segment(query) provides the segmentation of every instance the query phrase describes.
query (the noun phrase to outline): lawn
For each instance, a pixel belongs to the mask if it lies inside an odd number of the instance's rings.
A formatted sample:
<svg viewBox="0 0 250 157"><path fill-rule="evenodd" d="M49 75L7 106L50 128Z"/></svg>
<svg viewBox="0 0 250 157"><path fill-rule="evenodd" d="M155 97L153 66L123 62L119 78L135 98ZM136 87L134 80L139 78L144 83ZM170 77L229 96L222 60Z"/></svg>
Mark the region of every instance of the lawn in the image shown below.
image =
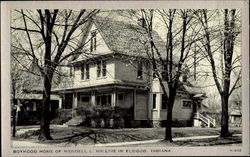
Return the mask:
<svg viewBox="0 0 250 157"><path fill-rule="evenodd" d="M43 143L60 144L79 145L77 144L86 145L90 145L100 143L128 142L133 141L139 141L157 139L164 139L165 129L163 128L135 128L113 129L102 129L78 127L52 127L51 131L51 135L54 140L50 141L43 142ZM200 136L219 135L220 132L220 128L203 128L185 127L180 128L173 128L172 131L173 138L180 137ZM36 142L38 137L39 131L30 130L23 134L21 134L14 138L14 140L20 140L31 141ZM230 128L230 132L234 134L241 134L241 128ZM177 145L182 145L181 142Z"/></svg>

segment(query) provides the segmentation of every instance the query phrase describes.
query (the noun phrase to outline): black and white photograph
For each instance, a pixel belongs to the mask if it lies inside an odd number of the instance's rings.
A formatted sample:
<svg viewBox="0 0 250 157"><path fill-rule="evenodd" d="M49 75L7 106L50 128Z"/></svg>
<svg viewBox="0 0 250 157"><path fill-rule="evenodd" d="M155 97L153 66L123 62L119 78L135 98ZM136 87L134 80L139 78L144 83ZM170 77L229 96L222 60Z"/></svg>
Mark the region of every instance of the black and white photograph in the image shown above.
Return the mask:
<svg viewBox="0 0 250 157"><path fill-rule="evenodd" d="M242 59L248 60L249 51L243 51L243 42L250 42L244 40L243 25L243 9L236 7L201 8L174 7L145 7L127 8L85 7L80 5L74 8L48 7L27 8L23 7L10 9L8 14L9 24L9 42L6 46L9 50L8 59L5 63L9 66L8 74L2 74L9 78L8 90L1 88L2 93L9 95L6 102L1 105L8 109L4 115L10 120L1 120L9 127L6 139L10 140L11 156L26 155L30 156L41 155L59 156L128 155L173 155L179 148L183 148L181 155L190 154L184 150L197 151L202 154L199 150L209 148L216 151L209 153L214 154L221 149L226 149L226 154L239 155L249 155L249 116L249 93L243 92L248 90L250 83L242 80L249 74L248 63L244 63ZM244 129L248 131L243 135Z"/></svg>

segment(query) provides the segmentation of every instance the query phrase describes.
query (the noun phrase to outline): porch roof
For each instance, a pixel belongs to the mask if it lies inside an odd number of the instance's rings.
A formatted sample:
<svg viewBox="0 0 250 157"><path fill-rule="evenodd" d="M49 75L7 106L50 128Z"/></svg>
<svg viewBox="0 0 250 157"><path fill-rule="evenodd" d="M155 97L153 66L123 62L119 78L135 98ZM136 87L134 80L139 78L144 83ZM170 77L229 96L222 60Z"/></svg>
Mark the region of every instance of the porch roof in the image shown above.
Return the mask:
<svg viewBox="0 0 250 157"><path fill-rule="evenodd" d="M74 86L66 88L61 88L53 89L52 92L55 93L59 93L75 91L79 91L84 89L85 91L88 90L95 90L109 88L118 88L131 89L138 88L136 89L147 90L148 88L149 87L145 85L145 83L130 82L126 81L119 80L115 80L115 81L106 82L102 84L94 84L86 86Z"/></svg>

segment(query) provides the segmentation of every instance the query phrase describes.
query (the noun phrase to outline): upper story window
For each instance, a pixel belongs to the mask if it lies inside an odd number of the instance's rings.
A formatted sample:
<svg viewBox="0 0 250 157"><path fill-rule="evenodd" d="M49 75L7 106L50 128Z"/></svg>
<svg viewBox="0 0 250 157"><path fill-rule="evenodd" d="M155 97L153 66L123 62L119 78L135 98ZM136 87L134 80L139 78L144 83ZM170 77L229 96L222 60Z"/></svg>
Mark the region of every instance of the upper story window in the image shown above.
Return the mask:
<svg viewBox="0 0 250 157"><path fill-rule="evenodd" d="M73 73L74 69L71 65L70 67L69 76L72 77L74 76L74 71Z"/></svg>
<svg viewBox="0 0 250 157"><path fill-rule="evenodd" d="M106 67L106 61L98 61L97 64L97 77L102 77L106 76L107 72Z"/></svg>
<svg viewBox="0 0 250 157"><path fill-rule="evenodd" d="M85 65L81 66L81 80L84 80L85 69L84 66Z"/></svg>
<svg viewBox="0 0 250 157"><path fill-rule="evenodd" d="M89 64L87 64L85 65L86 73L86 79L89 79L90 74L89 71Z"/></svg>
<svg viewBox="0 0 250 157"><path fill-rule="evenodd" d="M90 52L94 51L95 49L96 51L96 31L92 32L91 33L91 38L90 43L91 41L90 46Z"/></svg>
<svg viewBox="0 0 250 157"><path fill-rule="evenodd" d="M90 76L89 71L89 64L84 64L86 65L82 65L81 68L81 80L85 80L89 79Z"/></svg>
<svg viewBox="0 0 250 157"><path fill-rule="evenodd" d="M137 77L138 79L142 79L143 73L143 69L142 62L140 61L138 61L137 72Z"/></svg>
<svg viewBox="0 0 250 157"><path fill-rule="evenodd" d="M102 61L102 76L106 76L106 61Z"/></svg>

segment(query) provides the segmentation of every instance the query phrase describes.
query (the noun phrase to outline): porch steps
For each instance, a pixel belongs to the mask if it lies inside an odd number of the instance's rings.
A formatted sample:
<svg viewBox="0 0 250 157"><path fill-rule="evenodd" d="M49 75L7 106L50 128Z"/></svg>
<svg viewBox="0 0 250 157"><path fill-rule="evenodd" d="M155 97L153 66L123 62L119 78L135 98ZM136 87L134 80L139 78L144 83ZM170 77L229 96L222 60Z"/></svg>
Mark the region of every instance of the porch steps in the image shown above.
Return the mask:
<svg viewBox="0 0 250 157"><path fill-rule="evenodd" d="M63 124L65 125L70 126L78 126L82 123L83 123L84 120L83 117L77 116L75 117L74 117L67 122Z"/></svg>
<svg viewBox="0 0 250 157"><path fill-rule="evenodd" d="M207 115L205 116L198 112L196 113L195 114L194 118L198 120L206 125L208 126L206 127L216 127L216 123L215 119L214 119L211 117Z"/></svg>

